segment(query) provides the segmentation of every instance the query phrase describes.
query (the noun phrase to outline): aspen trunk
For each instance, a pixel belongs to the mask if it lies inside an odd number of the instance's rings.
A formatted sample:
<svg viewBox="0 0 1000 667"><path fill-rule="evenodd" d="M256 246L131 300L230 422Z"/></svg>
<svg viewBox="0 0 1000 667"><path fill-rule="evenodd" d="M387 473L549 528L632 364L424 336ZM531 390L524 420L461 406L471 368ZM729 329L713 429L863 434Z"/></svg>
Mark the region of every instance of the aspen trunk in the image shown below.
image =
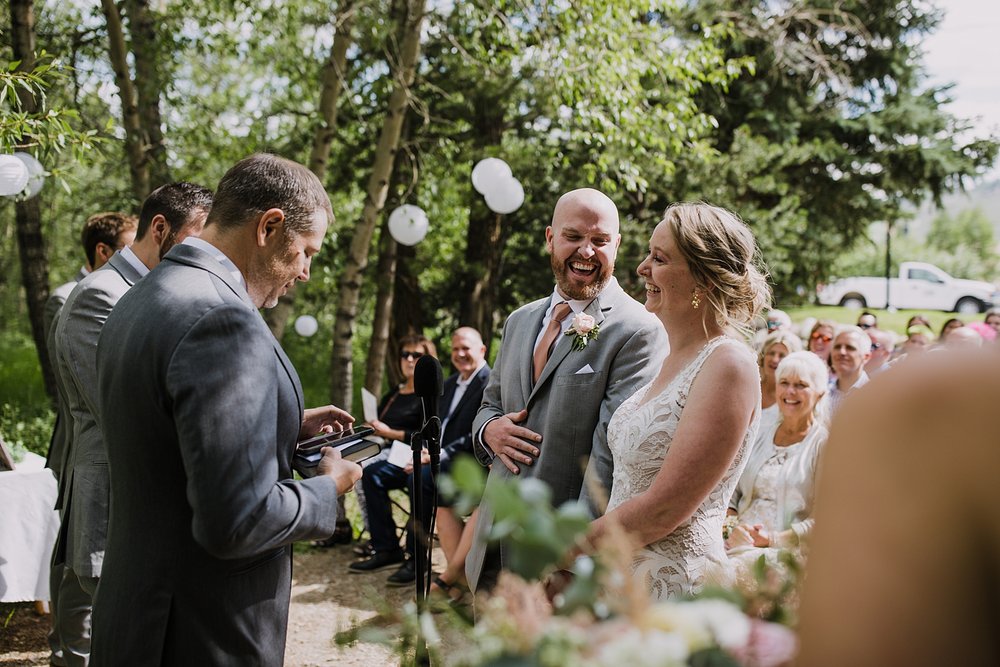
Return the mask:
<svg viewBox="0 0 1000 667"><path fill-rule="evenodd" d="M331 360L331 398L334 404L349 408L353 401L353 364L352 355L355 323L364 271L367 267L370 247L376 221L385 204L389 181L397 153L403 123L410 100L410 91L420 50L420 35L424 17L425 0L409 0L405 31L397 68L393 68L394 85L377 145L373 167L366 187L366 199L361 219L356 224L347 259L341 278Z"/></svg>
<svg viewBox="0 0 1000 667"><path fill-rule="evenodd" d="M31 331L41 367L46 390L51 399L55 401L55 383L44 334L44 307L49 295L49 269L45 242L43 235L39 200L38 196L28 200L15 202L15 223L22 282L25 291ZM20 62L17 71L31 72L36 66L35 37L35 24L33 0L10 0L12 44L14 59ZM18 88L17 93L20 110L32 114L38 110L37 100L29 90Z"/></svg>
<svg viewBox="0 0 1000 667"><path fill-rule="evenodd" d="M150 175L145 153L145 144L135 91L128 67L126 43L120 15L114 0L101 0L102 9L106 19L109 42L109 57L114 72L122 107L122 118L125 135L126 158L129 165L133 195L138 202L142 202L150 191Z"/></svg>
<svg viewBox="0 0 1000 667"><path fill-rule="evenodd" d="M344 86L347 64L347 52L353 41L352 32L355 16L355 2L352 0L344 4L336 19L336 31L329 55L322 69L319 117L313 139L308 168L325 184L332 142L336 133L339 102ZM281 297L275 307L265 312L264 318L276 339L281 342L294 306L296 290L295 285Z"/></svg>
<svg viewBox="0 0 1000 667"><path fill-rule="evenodd" d="M390 235L387 224L383 224L381 230L379 259L376 271L376 278L378 288L375 309L375 314L366 365L366 370L364 386L376 396L380 396L383 382L383 373L387 364L387 358L395 355L388 355L391 322L394 300L398 245Z"/></svg>
<svg viewBox="0 0 1000 667"><path fill-rule="evenodd" d="M124 7L129 20L129 29L135 66L135 90L142 136L142 145L150 180L149 186L150 190L172 181L168 164L160 110L160 100L164 85L159 65L159 45L154 20L149 8L148 0L126 0Z"/></svg>

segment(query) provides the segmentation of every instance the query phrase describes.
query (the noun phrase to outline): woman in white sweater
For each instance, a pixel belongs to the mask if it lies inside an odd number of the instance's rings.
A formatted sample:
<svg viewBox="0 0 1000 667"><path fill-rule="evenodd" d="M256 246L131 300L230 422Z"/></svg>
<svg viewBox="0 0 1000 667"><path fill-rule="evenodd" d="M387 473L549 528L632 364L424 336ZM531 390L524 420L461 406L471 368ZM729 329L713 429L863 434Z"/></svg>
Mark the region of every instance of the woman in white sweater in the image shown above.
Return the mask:
<svg viewBox="0 0 1000 667"><path fill-rule="evenodd" d="M780 418L760 430L731 501L726 522L727 552L739 578L741 570L746 571L764 553L773 563L780 548L797 550L811 529L814 484L819 456L827 438L826 413L827 368L817 356L808 352L795 352L783 358L776 371L776 397Z"/></svg>

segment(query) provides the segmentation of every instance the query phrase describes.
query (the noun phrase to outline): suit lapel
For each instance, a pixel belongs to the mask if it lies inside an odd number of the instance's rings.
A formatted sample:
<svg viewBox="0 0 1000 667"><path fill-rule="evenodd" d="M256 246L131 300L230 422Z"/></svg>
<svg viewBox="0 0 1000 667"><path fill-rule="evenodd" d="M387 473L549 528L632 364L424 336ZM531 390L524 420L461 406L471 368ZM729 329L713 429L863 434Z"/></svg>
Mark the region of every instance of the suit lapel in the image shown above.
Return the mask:
<svg viewBox="0 0 1000 667"><path fill-rule="evenodd" d="M571 351L574 338L573 336L562 335L558 340L552 354L545 365L539 378L529 394L526 406L529 404L541 386L545 384L554 372ZM606 298L602 307L602 298L608 290L617 287L617 283L609 284L603 292L591 302L583 312L593 317L597 325L601 325L606 319L607 314L611 311L612 307L610 303L614 299Z"/></svg>
<svg viewBox="0 0 1000 667"><path fill-rule="evenodd" d="M480 385L484 383L483 376L487 366L483 366L475 375L467 386L465 391L452 411L448 415L449 419L454 414L459 413L463 406L470 400L470 396L474 394ZM457 380L448 400L448 405L450 405L451 400L457 387Z"/></svg>
<svg viewBox="0 0 1000 667"><path fill-rule="evenodd" d="M524 333L520 346L524 350L520 353L521 365L520 363L521 395L525 400L522 405L526 406L533 391L532 385L534 344L540 330L545 313L551 303L551 296L538 303L537 308L533 311L526 313L526 325L523 329Z"/></svg>
<svg viewBox="0 0 1000 667"><path fill-rule="evenodd" d="M121 256L120 252L116 252L108 261L109 267L121 276L124 281L131 287L142 277L139 273L125 258Z"/></svg>
<svg viewBox="0 0 1000 667"><path fill-rule="evenodd" d="M204 270L215 275L226 284L239 299L255 310L257 310L256 306L251 300L245 288L237 280L235 276L206 251L191 245L182 243L174 246L164 257L164 261L172 261Z"/></svg>
<svg viewBox="0 0 1000 667"><path fill-rule="evenodd" d="M458 373L446 380L443 394L441 399L440 408L447 410L450 408L457 387ZM440 415L441 421L443 422L449 418L453 412L457 412L458 406L456 406L455 410L450 410L445 414Z"/></svg>
<svg viewBox="0 0 1000 667"><path fill-rule="evenodd" d="M292 364L284 352L279 343L275 340L273 346L276 353L290 380L293 385L300 415L304 415L304 396L299 377ZM261 317L262 324L266 325Z"/></svg>

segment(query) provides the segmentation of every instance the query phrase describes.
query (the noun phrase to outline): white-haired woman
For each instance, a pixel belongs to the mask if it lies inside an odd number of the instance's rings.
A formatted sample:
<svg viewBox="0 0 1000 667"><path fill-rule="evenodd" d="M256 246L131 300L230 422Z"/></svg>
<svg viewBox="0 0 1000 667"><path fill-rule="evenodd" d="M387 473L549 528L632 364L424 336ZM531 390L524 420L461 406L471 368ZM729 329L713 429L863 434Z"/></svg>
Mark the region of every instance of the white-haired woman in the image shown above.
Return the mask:
<svg viewBox="0 0 1000 667"><path fill-rule="evenodd" d="M811 531L814 487L818 458L827 438L826 419L827 368L813 352L795 352L783 358L776 371L779 419L760 431L732 498L726 524L728 534L726 547L738 578L750 571L752 565L766 550L773 563L779 549L797 550Z"/></svg>
<svg viewBox="0 0 1000 667"><path fill-rule="evenodd" d="M746 341L751 323L770 299L766 281L756 265L759 256L754 238L748 227L732 212L702 203L671 205L651 236L649 256L637 267L646 284L646 309L656 315L670 335L670 351L656 378L623 403L609 421L608 442L614 461L613 483L607 513L592 524L591 539L600 539L608 530L609 523L618 522L639 546L633 557L633 572L649 589L654 600L695 594L703 585L709 564L726 560L721 534L726 508L759 424L760 388L756 359Z"/></svg>

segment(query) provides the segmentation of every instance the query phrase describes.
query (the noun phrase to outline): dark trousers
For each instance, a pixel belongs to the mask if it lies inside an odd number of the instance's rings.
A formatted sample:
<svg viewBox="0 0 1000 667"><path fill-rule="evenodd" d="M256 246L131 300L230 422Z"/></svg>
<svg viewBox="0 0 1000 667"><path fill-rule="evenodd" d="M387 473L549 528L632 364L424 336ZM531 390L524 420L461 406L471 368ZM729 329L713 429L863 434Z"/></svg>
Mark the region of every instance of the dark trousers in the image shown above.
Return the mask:
<svg viewBox="0 0 1000 667"><path fill-rule="evenodd" d="M399 546L395 523L392 516L392 506L388 491L396 489L405 489L412 505L413 495L412 485L413 475L407 473L401 468L386 461L379 461L367 467L362 477L362 485L365 497L368 522L373 548L379 553L395 551ZM429 464L422 467L422 496L423 500L421 521L422 531L425 536L431 519L431 504L435 488L431 477ZM415 536L411 512L411 518L407 526L406 543L406 551L412 558L415 553Z"/></svg>

